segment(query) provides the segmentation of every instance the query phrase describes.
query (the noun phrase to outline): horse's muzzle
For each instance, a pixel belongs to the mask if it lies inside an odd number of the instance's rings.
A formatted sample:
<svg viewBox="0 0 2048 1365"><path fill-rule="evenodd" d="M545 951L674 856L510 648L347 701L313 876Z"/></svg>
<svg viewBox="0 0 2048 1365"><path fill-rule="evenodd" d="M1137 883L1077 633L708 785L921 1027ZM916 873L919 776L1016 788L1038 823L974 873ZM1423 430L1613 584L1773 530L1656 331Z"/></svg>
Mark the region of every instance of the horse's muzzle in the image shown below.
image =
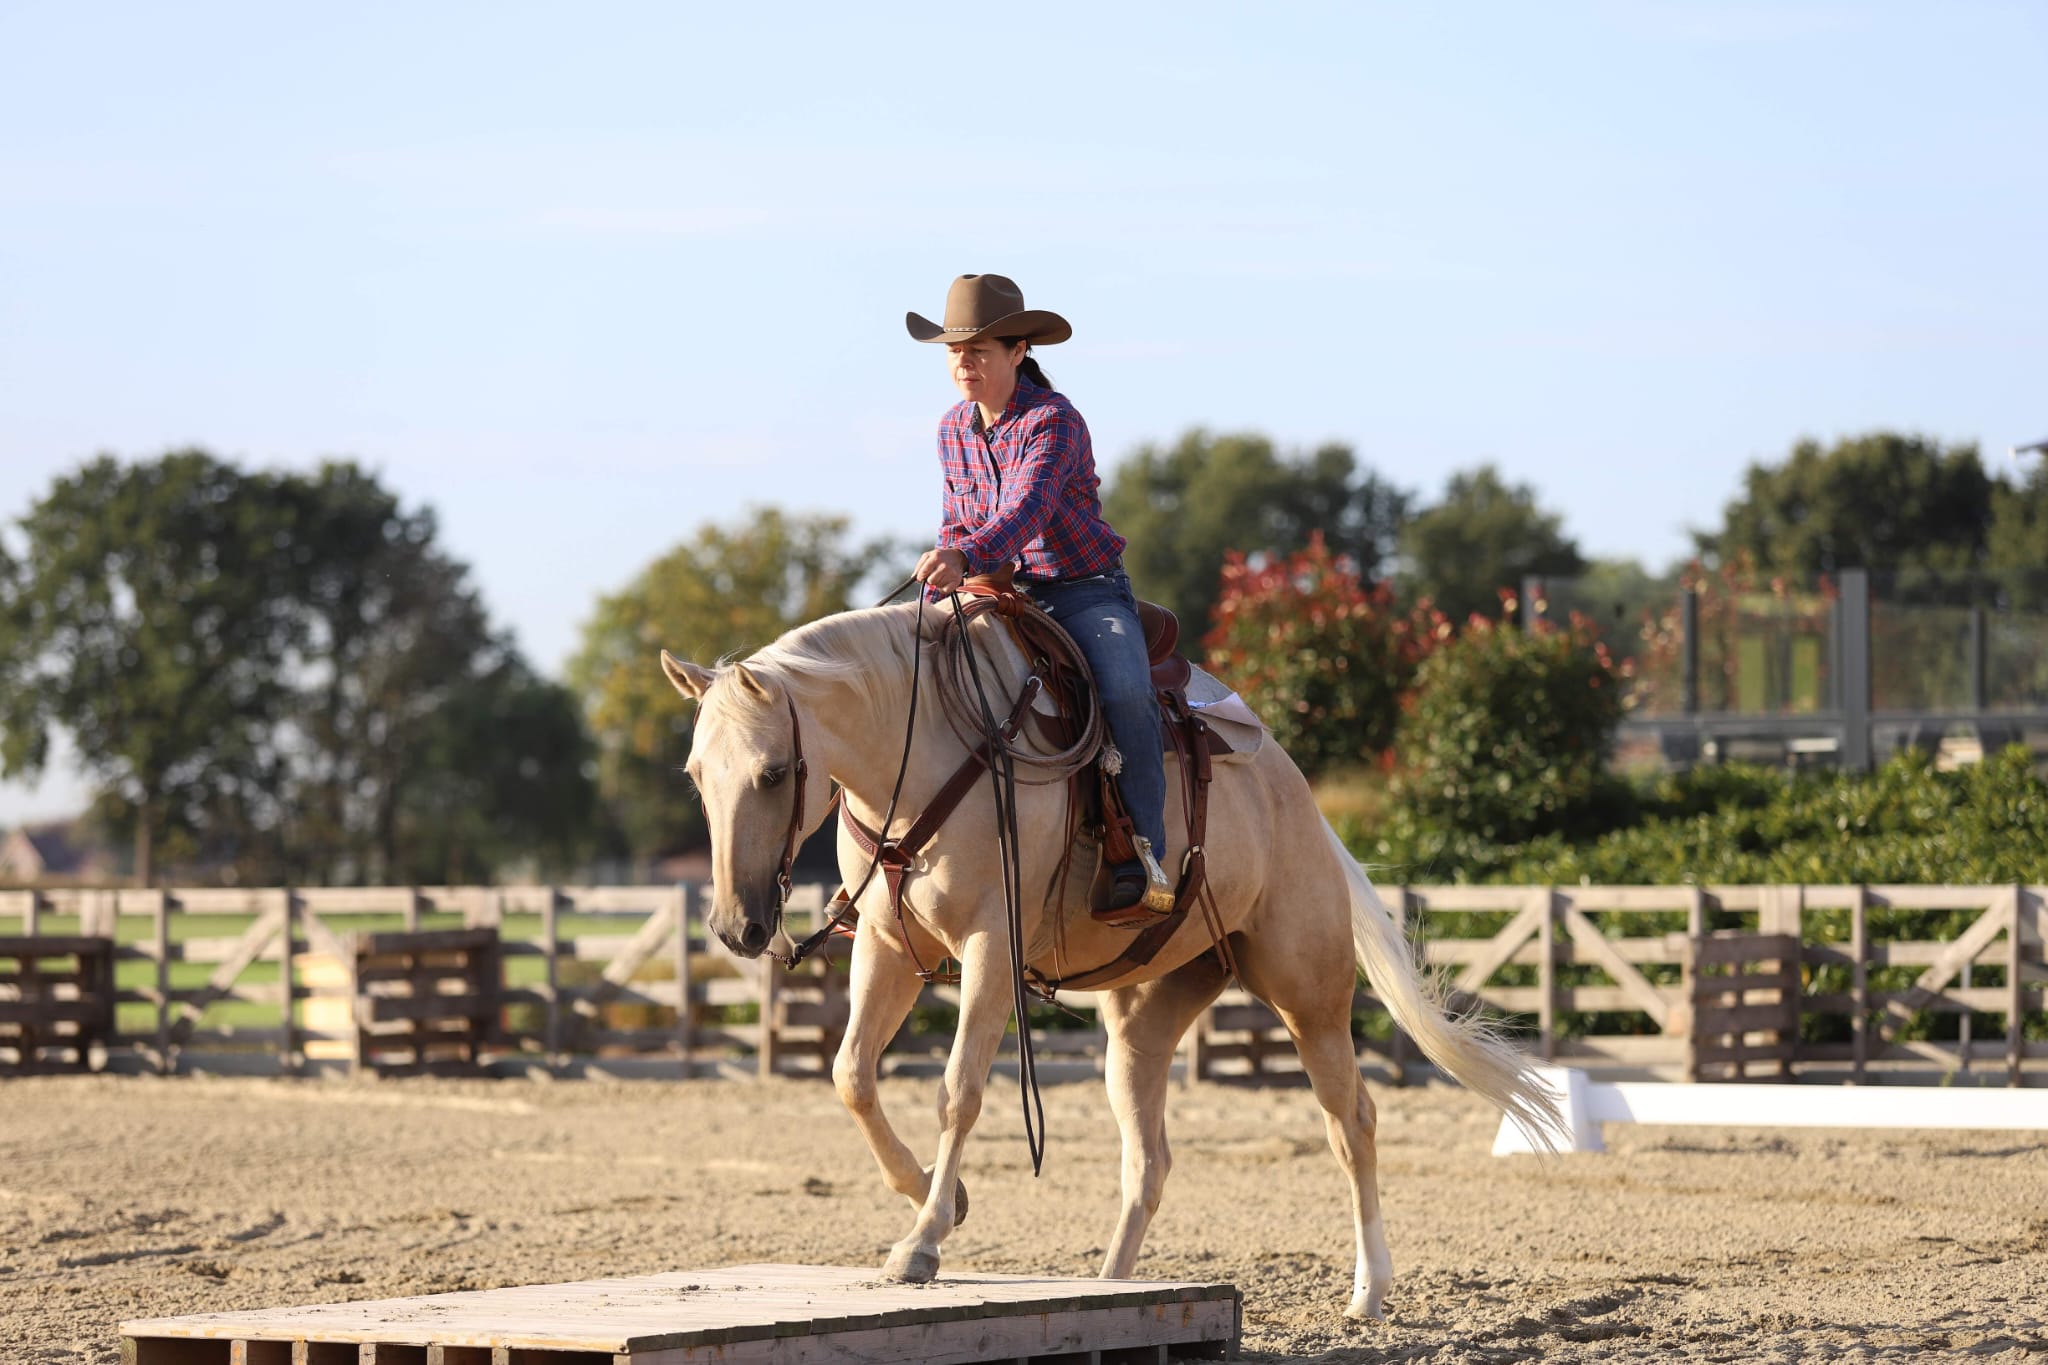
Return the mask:
<svg viewBox="0 0 2048 1365"><path fill-rule="evenodd" d="M752 896L735 897L736 903L714 908L708 918L708 926L733 953L745 959L759 958L773 940L779 917L779 897L770 892L757 904Z"/></svg>

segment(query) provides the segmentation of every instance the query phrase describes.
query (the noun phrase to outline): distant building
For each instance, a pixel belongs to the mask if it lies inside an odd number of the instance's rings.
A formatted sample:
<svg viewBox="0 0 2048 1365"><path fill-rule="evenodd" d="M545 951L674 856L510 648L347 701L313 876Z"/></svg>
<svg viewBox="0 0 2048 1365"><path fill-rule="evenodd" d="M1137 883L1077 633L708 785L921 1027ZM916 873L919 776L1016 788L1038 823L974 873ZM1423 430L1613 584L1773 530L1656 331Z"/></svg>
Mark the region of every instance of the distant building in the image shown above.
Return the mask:
<svg viewBox="0 0 2048 1365"><path fill-rule="evenodd" d="M118 858L111 850L85 836L79 821L59 821L18 827L0 838L0 883L103 882L117 878L121 871Z"/></svg>

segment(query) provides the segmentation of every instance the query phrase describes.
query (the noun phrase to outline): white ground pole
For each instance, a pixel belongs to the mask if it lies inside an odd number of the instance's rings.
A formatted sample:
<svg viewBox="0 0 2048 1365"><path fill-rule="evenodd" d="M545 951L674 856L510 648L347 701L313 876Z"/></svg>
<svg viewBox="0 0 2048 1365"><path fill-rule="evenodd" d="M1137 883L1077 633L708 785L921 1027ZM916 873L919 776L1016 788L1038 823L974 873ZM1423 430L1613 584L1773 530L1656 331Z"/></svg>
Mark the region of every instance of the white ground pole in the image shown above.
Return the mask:
<svg viewBox="0 0 2048 1365"><path fill-rule="evenodd" d="M1583 1070L1564 1067L1536 1068L1552 1095L1560 1151L1603 1153L1603 1122L1709 1126L2000 1130L2035 1132L2048 1142L2048 1089L1879 1086L1864 1087L1763 1084L1604 1083L1592 1081ZM1518 1125L1504 1117L1492 1149L1496 1157L1542 1150Z"/></svg>

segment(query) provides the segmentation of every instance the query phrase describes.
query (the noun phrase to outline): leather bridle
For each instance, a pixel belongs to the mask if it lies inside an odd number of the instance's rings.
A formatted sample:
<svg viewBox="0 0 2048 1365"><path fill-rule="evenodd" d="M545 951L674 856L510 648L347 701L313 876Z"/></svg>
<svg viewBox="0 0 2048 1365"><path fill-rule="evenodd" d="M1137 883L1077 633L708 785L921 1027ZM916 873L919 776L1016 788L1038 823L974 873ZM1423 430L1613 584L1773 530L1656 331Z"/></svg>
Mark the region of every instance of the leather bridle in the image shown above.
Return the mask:
<svg viewBox="0 0 2048 1365"><path fill-rule="evenodd" d="M779 918L793 890L792 876L794 864L803 838L808 766L803 750L799 716L792 699L786 696L785 700L790 715L794 756L792 772L796 784L792 808L776 879L779 894L777 908ZM835 788L827 805L827 815L839 799L839 791Z"/></svg>

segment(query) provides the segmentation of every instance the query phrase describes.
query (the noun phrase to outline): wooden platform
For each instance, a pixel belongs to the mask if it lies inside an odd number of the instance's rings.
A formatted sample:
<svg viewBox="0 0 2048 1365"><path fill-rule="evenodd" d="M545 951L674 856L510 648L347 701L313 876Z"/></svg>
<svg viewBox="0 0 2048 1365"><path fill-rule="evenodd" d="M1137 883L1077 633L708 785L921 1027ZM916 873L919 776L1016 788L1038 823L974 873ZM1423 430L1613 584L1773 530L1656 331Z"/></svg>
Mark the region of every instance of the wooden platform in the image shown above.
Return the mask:
<svg viewBox="0 0 2048 1365"><path fill-rule="evenodd" d="M125 1322L121 1325L123 1365L691 1365L884 1365L890 1361L945 1365L990 1361L1058 1361L1063 1365L1162 1365L1169 1356L1234 1356L1240 1332L1240 1293L1230 1284L1103 1280L944 1272L936 1284L917 1286L880 1280L873 1269L765 1264L541 1286Z"/></svg>

